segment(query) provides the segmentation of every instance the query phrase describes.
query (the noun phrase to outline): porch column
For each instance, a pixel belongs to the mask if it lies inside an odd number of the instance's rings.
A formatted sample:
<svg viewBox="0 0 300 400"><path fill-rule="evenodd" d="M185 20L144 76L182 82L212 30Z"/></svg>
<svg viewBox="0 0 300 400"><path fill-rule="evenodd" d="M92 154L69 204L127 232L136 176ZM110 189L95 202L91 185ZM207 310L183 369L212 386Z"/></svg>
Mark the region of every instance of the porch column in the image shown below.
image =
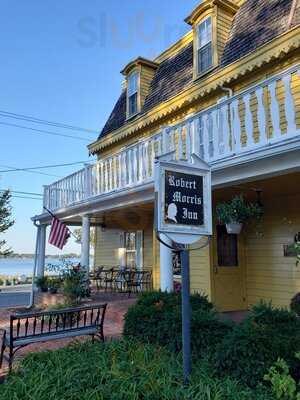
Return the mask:
<svg viewBox="0 0 300 400"><path fill-rule="evenodd" d="M38 242L38 246L37 267L37 274L36 272L37 277L42 277L44 276L45 268L45 262L46 242L46 231L47 225L40 225L38 229L38 237L39 235Z"/></svg>
<svg viewBox="0 0 300 400"><path fill-rule="evenodd" d="M173 271L172 254L172 250L166 246L164 244L160 243L160 287L162 291L171 292L173 291ZM165 235L161 235L162 240L167 244L170 245L172 244L171 240L166 237Z"/></svg>
<svg viewBox="0 0 300 400"><path fill-rule="evenodd" d="M82 230L81 251L81 266L87 268L87 272L89 272L90 248L90 218L87 216L83 216L82 219Z"/></svg>

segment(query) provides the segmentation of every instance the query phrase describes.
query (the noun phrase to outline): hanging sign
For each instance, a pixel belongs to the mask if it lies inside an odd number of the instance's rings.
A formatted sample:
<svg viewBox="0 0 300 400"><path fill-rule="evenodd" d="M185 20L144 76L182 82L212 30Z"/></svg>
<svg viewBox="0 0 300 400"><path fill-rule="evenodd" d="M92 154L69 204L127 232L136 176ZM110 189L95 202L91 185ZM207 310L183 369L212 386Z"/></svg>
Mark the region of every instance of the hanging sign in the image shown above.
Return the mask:
<svg viewBox="0 0 300 400"><path fill-rule="evenodd" d="M186 161L176 161L172 160L172 154L159 157L155 164L155 179L156 207L155 216L157 233L165 233L174 241L178 243L187 244L195 242L202 236L212 234L211 209L211 174L209 166L195 154L192 155L193 164Z"/></svg>

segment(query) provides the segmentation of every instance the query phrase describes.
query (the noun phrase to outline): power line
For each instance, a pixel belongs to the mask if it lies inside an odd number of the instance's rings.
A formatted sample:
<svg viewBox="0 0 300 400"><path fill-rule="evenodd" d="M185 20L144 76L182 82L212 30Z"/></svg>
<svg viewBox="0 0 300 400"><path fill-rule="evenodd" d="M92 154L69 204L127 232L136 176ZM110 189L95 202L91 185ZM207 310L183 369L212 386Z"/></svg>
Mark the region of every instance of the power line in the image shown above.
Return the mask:
<svg viewBox="0 0 300 400"><path fill-rule="evenodd" d="M32 171L25 168L23 169L22 170L22 171L34 174L36 174L52 177L58 178L62 178L62 177L57 175L51 174L46 173L38 171ZM3 168L10 168L12 172L13 171L16 169L13 167L12 167L5 165L0 165Z"/></svg>
<svg viewBox="0 0 300 400"><path fill-rule="evenodd" d="M7 126L14 127L31 131L35 133L42 133L55 136L59 136L84 141L90 142L92 140L90 139L85 138L78 136L78 137L71 135L62 134L60 133L43 130L29 127L21 125L3 122L1 120L0 124L3 125Z"/></svg>
<svg viewBox="0 0 300 400"><path fill-rule="evenodd" d="M0 170L0 173L12 172L21 171L25 171L23 170L29 171L39 169L44 169L62 167L76 165L81 164L85 164L92 161L93 160L90 160L86 161L81 161L69 163L59 164L49 165L33 167L19 168L13 168L5 170Z"/></svg>
<svg viewBox="0 0 300 400"><path fill-rule="evenodd" d="M13 198L25 199L32 200L37 200L41 201L43 200L42 198L32 197L23 196L15 195L10 196Z"/></svg>
<svg viewBox="0 0 300 400"><path fill-rule="evenodd" d="M0 115L4 117L22 120L34 123L41 124L58 127L60 128L67 129L84 132L92 134L97 134L99 133L95 130L79 127L75 125L71 125L63 123L51 121L21 114L14 113L5 111L4 110L0 110Z"/></svg>
<svg viewBox="0 0 300 400"><path fill-rule="evenodd" d="M8 189L0 189L0 192L3 193L7 191L9 191L11 193L22 194L27 195L42 196L44 195L39 193L26 192L20 191L16 191Z"/></svg>

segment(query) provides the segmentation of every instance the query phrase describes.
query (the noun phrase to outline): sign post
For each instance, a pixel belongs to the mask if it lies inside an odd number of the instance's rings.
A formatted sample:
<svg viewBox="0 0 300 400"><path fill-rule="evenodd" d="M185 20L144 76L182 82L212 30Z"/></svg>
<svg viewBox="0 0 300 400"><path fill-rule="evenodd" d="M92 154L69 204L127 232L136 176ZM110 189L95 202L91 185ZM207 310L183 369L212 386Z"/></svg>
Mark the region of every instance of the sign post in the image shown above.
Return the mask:
<svg viewBox="0 0 300 400"><path fill-rule="evenodd" d="M183 369L184 383L187 385L191 371L191 319L190 294L190 282L189 259L189 252L186 250L181 250L180 253L181 264L182 278L182 333L183 355Z"/></svg>
<svg viewBox="0 0 300 400"><path fill-rule="evenodd" d="M183 369L184 383L188 384L191 371L191 319L190 296L190 281L189 250L188 245L195 243L204 236L210 236L212 232L211 195L211 173L209 165L199 158L196 154L192 154L192 163L185 161L174 161L174 151L158 158L155 163L155 227L158 240L164 244L163 240L159 237L162 233L171 240L173 244L172 248L180 252L182 279L182 332L183 354Z"/></svg>

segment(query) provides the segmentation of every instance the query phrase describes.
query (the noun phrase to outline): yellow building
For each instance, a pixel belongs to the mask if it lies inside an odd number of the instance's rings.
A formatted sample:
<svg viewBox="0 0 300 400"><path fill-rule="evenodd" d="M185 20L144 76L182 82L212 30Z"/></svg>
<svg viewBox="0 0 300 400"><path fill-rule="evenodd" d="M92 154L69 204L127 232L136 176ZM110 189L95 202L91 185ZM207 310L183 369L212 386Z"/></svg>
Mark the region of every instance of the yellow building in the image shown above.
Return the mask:
<svg viewBox="0 0 300 400"><path fill-rule="evenodd" d="M291 298L300 288L300 267L296 267L295 257L286 250L300 229L300 0L203 0L184 21L192 27L188 33L154 60L138 57L123 68L124 84L119 97L97 141L89 145L88 151L99 158L97 162L45 188L44 205L70 225L83 224L83 241L82 264L88 265L89 226L96 226L95 266L133 265L138 268L152 270L154 288L169 289L172 255L168 249L157 241L153 228L154 198L153 164L156 157L170 150L175 150L176 158L190 160L191 153L196 153L212 167L214 233L209 248L191 252L191 291L205 292L221 311L243 310L262 299L272 301L274 305L287 306ZM264 206L264 217L260 223L247 224L240 235L228 235L215 218L215 205L242 193L249 200L256 201L259 192ZM33 219L39 222L39 273L43 272L45 231L50 221L48 214L44 212Z"/></svg>

